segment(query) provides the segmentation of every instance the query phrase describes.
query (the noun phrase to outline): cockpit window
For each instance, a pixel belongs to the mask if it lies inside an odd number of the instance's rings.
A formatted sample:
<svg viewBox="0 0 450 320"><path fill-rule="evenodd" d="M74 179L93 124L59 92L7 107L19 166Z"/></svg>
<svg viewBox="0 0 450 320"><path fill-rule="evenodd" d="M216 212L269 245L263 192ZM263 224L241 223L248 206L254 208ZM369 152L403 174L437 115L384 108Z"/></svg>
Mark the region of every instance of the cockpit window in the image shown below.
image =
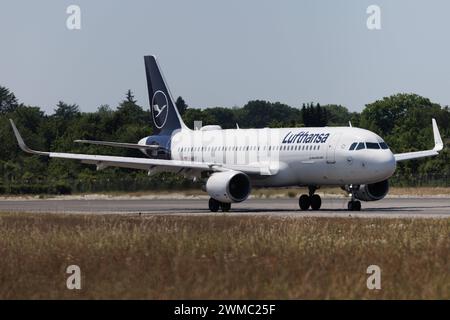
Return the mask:
<svg viewBox="0 0 450 320"><path fill-rule="evenodd" d="M358 143L356 142L354 142L350 147L349 151L350 150L354 150L356 146Z"/></svg>
<svg viewBox="0 0 450 320"><path fill-rule="evenodd" d="M380 145L377 143L370 142L366 142L366 145L367 149L380 149Z"/></svg>
<svg viewBox="0 0 450 320"><path fill-rule="evenodd" d="M356 150L366 149L365 148L365 144L362 142L360 142L356 148Z"/></svg>
<svg viewBox="0 0 450 320"><path fill-rule="evenodd" d="M380 147L383 149L389 149L388 145L384 142L380 142Z"/></svg>

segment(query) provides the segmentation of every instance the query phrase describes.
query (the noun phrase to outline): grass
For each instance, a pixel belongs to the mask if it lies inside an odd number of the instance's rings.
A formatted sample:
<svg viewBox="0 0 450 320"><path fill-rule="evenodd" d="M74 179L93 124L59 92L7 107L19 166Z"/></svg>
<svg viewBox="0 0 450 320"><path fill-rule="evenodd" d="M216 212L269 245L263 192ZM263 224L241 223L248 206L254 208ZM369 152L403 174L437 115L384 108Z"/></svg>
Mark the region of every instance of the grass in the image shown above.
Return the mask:
<svg viewBox="0 0 450 320"><path fill-rule="evenodd" d="M49 199L57 197L59 198L83 196L88 196L93 197L97 196L116 197L145 197L147 196L168 198L172 197L179 198L180 196L191 197L197 197L199 196L208 197L207 193L199 189L188 189L186 190L176 190L172 191L168 190L137 191L133 192L118 191L94 193L76 193L72 195L65 195L59 196L42 194L38 195L2 195L0 198L30 198ZM450 187L391 187L389 191L389 196L406 196L417 197L440 196L450 196ZM300 195L308 192L306 188L299 188L253 188L251 195L256 198L294 198ZM340 196L344 197L348 194L339 187L323 187L317 190L317 193L328 196Z"/></svg>
<svg viewBox="0 0 450 320"><path fill-rule="evenodd" d="M71 195L30 194L26 195L10 195L6 194L0 195L0 199L27 199L80 198L88 197L93 199L98 198L109 198L146 197L166 199L174 198L178 199L184 197L201 197L208 198L207 193L199 189L188 189L184 190L162 190L140 191L129 192L123 191L116 191L93 193L75 193ZM450 197L450 187L391 187L388 196L424 197ZM258 198L295 198L308 192L306 187L299 187L295 188L254 188L251 193L251 197ZM339 187L323 187L317 190L317 193L325 197L346 197L349 195Z"/></svg>
<svg viewBox="0 0 450 320"><path fill-rule="evenodd" d="M450 219L382 219L249 217L222 215L198 217L164 216L113 216L1 213L0 218L0 299L30 298L34 299L127 298L150 299L339 299L450 299ZM82 290L66 290L66 267L72 264L80 265L82 275ZM379 265L382 271L381 290L368 290L366 268L373 264Z"/></svg>

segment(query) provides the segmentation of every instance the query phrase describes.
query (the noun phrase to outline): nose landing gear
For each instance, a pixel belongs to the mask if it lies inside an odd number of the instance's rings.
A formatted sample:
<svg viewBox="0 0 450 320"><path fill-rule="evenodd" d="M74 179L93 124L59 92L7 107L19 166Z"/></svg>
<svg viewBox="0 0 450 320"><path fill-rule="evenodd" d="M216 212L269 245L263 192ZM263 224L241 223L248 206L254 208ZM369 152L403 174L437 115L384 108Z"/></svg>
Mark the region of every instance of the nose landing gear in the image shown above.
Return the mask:
<svg viewBox="0 0 450 320"><path fill-rule="evenodd" d="M310 206L312 210L319 210L321 206L321 197L318 195L313 193L317 190L317 186L309 186L309 195L304 194L300 196L299 201L299 206L301 210L308 210Z"/></svg>
<svg viewBox="0 0 450 320"><path fill-rule="evenodd" d="M359 186L355 185L349 185L348 190L350 191L351 195L351 201L349 201L347 207L349 211L360 211L361 209L361 202L357 200L355 200L355 193L359 188Z"/></svg>

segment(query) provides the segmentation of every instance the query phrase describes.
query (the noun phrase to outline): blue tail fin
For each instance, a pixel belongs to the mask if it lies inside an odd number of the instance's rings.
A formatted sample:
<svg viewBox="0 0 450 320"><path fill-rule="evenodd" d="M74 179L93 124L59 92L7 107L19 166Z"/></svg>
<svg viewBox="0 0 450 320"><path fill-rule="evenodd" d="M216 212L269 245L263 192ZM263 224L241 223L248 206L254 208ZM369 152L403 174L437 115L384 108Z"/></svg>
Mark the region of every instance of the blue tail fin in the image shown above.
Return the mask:
<svg viewBox="0 0 450 320"><path fill-rule="evenodd" d="M150 106L151 110L154 129L154 135L171 135L174 130L187 128L183 122L168 88L164 78L161 72L155 57L153 56L145 56L144 58Z"/></svg>

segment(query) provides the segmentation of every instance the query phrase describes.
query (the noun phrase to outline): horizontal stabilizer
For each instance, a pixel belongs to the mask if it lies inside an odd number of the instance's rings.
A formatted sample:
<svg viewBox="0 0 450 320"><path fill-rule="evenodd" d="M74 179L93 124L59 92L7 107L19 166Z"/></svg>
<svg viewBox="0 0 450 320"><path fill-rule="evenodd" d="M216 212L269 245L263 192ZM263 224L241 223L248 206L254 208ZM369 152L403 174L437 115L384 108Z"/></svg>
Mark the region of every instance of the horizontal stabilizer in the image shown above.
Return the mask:
<svg viewBox="0 0 450 320"><path fill-rule="evenodd" d="M156 145L144 145L129 143L112 142L106 141L85 140L74 140L74 142L79 143L88 144L101 145L113 147L127 148L138 149L156 149L160 146Z"/></svg>

